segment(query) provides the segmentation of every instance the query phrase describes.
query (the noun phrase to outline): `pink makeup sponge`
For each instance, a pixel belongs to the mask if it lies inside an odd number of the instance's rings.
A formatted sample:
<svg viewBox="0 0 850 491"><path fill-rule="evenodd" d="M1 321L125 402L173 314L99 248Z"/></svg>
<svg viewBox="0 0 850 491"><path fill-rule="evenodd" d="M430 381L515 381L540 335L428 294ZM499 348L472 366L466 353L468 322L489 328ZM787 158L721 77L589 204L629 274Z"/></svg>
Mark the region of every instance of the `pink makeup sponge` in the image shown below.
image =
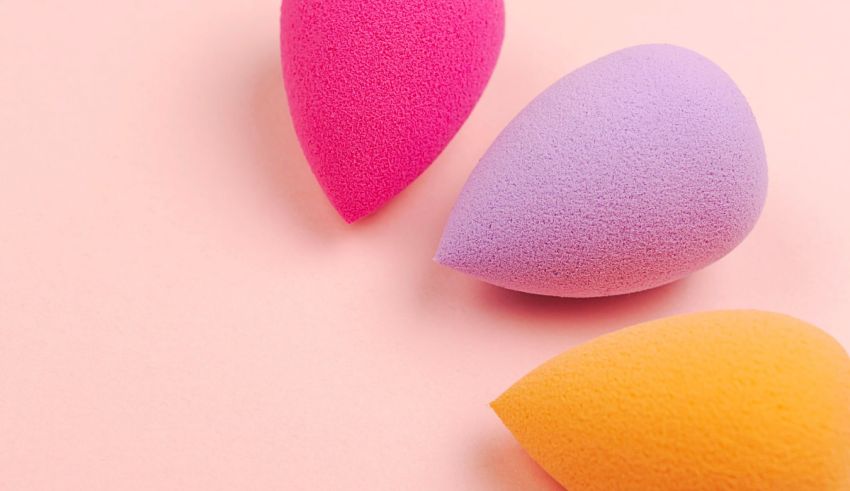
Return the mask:
<svg viewBox="0 0 850 491"><path fill-rule="evenodd" d="M281 18L281 49L284 78L294 126L302 148L320 184L342 217L350 223L377 210L414 180L434 161L470 114L494 69L504 34L503 0L283 0Z"/></svg>
<svg viewBox="0 0 850 491"><path fill-rule="evenodd" d="M652 288L679 279L721 258L743 240L756 223L766 197L767 171L762 138L750 108L733 81L718 66L692 51L668 45L644 45L618 51L574 71L543 92L506 127L471 174L451 214L435 259L439 262L499 286L531 293L570 297L590 297L622 294Z"/></svg>

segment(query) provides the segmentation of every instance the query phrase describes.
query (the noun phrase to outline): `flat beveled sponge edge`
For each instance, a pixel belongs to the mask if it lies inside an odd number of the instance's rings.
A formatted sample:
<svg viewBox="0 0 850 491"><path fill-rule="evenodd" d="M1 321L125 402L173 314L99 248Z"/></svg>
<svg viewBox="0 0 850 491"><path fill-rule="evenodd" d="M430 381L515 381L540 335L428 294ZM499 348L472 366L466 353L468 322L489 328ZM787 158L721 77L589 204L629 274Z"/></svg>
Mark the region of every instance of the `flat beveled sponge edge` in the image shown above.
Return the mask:
<svg viewBox="0 0 850 491"><path fill-rule="evenodd" d="M596 297L630 293L668 284L710 264L732 251L752 230L762 210L767 190L767 166L761 134L746 99L729 76L713 62L692 51L671 45L642 45L615 52L573 71L540 94L507 125L471 173L448 219L435 259L445 265L495 285L524 292L565 297Z"/></svg>
<svg viewBox="0 0 850 491"><path fill-rule="evenodd" d="M600 337L556 357L527 374L491 405L522 446L545 470L570 491L847 491L850 487L850 359L841 345L824 331L790 316L757 311L720 311L677 316L641 324Z"/></svg>
<svg viewBox="0 0 850 491"><path fill-rule="evenodd" d="M281 57L286 92L296 134L310 167L334 207L347 222L353 222L377 210L416 179L440 154L471 113L493 72L504 37L504 8L502 0L283 0L281 8Z"/></svg>

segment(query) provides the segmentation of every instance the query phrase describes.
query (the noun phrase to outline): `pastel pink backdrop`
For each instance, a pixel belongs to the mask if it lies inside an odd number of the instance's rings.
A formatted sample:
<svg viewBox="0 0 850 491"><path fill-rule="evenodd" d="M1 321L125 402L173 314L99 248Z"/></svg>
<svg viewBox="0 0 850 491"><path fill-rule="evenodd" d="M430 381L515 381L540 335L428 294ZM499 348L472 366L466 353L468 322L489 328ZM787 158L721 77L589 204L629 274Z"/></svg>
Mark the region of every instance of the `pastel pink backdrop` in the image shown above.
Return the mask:
<svg viewBox="0 0 850 491"><path fill-rule="evenodd" d="M0 490L234 490L554 490L559 488L525 456L486 404L524 373L552 355L619 327L680 312L743 307L782 311L816 323L850 346L850 169L850 75L847 1L736 2L509 0L507 38L494 78L470 119L432 168L380 213L352 227L344 224L323 196L299 150L288 115L278 61L278 3L274 0L237 0L116 2L82 1L0 2ZM591 301L548 299L499 290L437 266L430 260L448 212L468 173L502 127L538 92L574 68L623 46L664 41L695 49L724 66L748 96L763 131L770 167L770 192L762 220L747 241L724 260L682 282L642 294Z"/></svg>

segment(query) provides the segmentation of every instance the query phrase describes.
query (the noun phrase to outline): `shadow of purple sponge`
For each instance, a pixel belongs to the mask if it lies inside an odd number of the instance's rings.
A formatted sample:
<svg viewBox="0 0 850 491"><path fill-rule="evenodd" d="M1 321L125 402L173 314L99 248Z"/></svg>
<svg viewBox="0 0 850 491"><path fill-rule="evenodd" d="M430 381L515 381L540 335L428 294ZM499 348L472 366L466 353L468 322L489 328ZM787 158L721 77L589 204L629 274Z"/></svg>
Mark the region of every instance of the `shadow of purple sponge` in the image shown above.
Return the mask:
<svg viewBox="0 0 850 491"><path fill-rule="evenodd" d="M499 286L524 292L567 297L597 297L641 291L675 281L718 260L738 245L755 225L765 200L767 184L765 153L758 126L744 96L725 72L706 58L689 50L669 45L642 45L615 52L574 71L543 92L506 127L472 173L451 214L435 258L440 263Z"/></svg>

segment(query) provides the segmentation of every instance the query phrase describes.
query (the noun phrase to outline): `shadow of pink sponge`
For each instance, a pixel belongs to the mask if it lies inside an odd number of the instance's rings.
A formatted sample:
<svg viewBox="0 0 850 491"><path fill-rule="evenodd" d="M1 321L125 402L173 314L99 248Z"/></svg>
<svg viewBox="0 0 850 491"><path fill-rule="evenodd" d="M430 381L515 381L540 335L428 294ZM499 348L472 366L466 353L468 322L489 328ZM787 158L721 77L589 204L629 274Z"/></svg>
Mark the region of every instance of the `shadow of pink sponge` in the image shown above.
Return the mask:
<svg viewBox="0 0 850 491"><path fill-rule="evenodd" d="M670 45L645 45L620 50L576 70L539 95L501 133L470 176L450 216L435 259L445 265L503 287L532 293L569 297L596 297L636 292L675 281L721 258L738 245L755 225L767 193L767 168L761 135L747 101L727 74L700 54Z"/></svg>
<svg viewBox="0 0 850 491"><path fill-rule="evenodd" d="M494 69L504 35L504 10L502 0L283 0L281 15L281 53L285 84L294 126L304 153L325 193L345 220L351 222L372 213L405 188L435 160L462 125L480 97Z"/></svg>

